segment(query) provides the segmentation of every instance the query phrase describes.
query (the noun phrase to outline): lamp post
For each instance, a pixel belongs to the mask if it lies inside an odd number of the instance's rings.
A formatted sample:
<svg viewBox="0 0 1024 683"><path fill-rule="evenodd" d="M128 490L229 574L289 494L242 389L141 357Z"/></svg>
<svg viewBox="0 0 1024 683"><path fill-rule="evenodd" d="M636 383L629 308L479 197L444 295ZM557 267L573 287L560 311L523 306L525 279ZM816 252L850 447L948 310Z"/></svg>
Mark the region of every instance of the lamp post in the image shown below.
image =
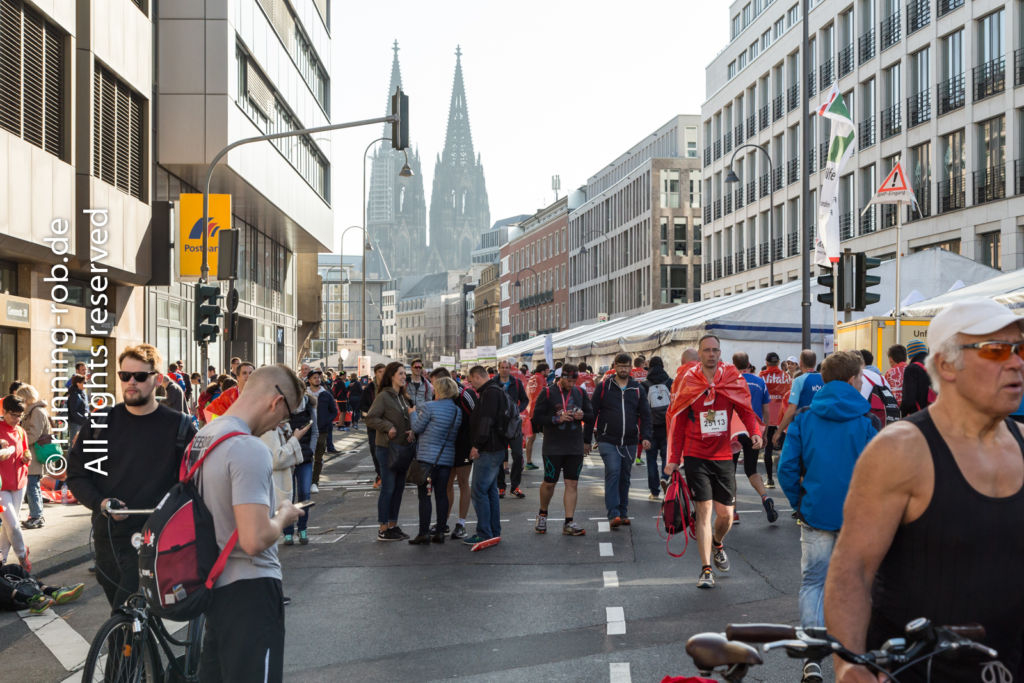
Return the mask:
<svg viewBox="0 0 1024 683"><path fill-rule="evenodd" d="M531 267L522 267L516 274L516 280L514 283L514 288L518 290L520 288L521 284L519 277L520 274L525 271L530 271L534 276L539 278L539 274ZM517 298L521 301L521 295Z"/></svg>
<svg viewBox="0 0 1024 683"><path fill-rule="evenodd" d="M612 300L610 283L611 275L611 266L610 249L606 249L607 255L605 288L606 286L606 313L610 321L612 314ZM596 230L586 230L581 235L581 241L585 242L589 235L596 235L603 240L607 240L610 235L607 233L603 233ZM585 256L589 250L585 243L580 248L578 255Z"/></svg>
<svg viewBox="0 0 1024 683"><path fill-rule="evenodd" d="M733 169L735 158L739 150L743 148L755 148L761 151L768 160L769 168L769 227L769 287L774 286L774 250L775 240L774 217L774 167L772 158L765 147L752 143L746 143L736 147L731 157L725 182L731 184L742 181Z"/></svg>

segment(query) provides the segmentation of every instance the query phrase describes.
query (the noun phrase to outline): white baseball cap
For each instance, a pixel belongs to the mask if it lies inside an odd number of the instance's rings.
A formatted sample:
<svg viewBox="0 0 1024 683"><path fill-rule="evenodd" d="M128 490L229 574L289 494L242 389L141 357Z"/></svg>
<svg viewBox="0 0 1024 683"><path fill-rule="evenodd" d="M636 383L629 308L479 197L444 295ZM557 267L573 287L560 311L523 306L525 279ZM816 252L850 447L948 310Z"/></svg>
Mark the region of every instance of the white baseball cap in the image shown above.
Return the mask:
<svg viewBox="0 0 1024 683"><path fill-rule="evenodd" d="M790 355L792 356L790 356L786 358L786 362L790 362L792 363L799 364L799 363L798 359L794 356Z"/></svg>
<svg viewBox="0 0 1024 683"><path fill-rule="evenodd" d="M934 349L958 333L970 335L984 335L998 331L1009 325L1024 323L1024 319L1016 315L1006 306L988 298L973 298L954 303L935 316L929 325L927 339L930 346Z"/></svg>

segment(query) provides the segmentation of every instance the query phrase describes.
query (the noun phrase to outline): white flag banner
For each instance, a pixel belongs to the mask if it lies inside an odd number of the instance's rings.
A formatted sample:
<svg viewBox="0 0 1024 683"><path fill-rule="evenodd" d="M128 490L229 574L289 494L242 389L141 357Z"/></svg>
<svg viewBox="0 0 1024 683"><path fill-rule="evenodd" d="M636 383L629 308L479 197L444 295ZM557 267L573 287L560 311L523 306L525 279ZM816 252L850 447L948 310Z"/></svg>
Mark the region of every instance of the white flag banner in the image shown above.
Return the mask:
<svg viewBox="0 0 1024 683"><path fill-rule="evenodd" d="M827 160L819 193L820 198L816 233L814 262L824 267L829 267L840 259L840 234L838 210L839 178L853 150L855 139L855 127L841 95L838 90L838 85L834 82L826 101L818 110L817 114L831 120L831 134Z"/></svg>

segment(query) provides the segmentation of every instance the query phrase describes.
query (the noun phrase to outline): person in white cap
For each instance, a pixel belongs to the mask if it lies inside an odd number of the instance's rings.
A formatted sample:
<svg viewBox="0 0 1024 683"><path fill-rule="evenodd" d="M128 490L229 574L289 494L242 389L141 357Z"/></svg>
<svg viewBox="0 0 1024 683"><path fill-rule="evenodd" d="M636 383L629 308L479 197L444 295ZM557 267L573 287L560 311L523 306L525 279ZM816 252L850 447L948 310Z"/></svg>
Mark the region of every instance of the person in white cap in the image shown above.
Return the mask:
<svg viewBox="0 0 1024 683"><path fill-rule="evenodd" d="M1024 436L1008 416L1016 410L1024 394L1024 321L1006 307L987 298L956 303L939 313L929 324L927 369L938 391L936 402L885 428L868 445L856 465L844 509L844 522L833 555L824 593L827 631L855 653L880 647L887 638L901 636L908 621L924 616L936 624L980 623L986 631L982 642L998 651L998 659L980 662L935 658L901 671L900 681L956 681L1024 681L1024 592L1019 589L1024 571ZM881 680L864 669L836 659L834 672L839 683Z"/></svg>

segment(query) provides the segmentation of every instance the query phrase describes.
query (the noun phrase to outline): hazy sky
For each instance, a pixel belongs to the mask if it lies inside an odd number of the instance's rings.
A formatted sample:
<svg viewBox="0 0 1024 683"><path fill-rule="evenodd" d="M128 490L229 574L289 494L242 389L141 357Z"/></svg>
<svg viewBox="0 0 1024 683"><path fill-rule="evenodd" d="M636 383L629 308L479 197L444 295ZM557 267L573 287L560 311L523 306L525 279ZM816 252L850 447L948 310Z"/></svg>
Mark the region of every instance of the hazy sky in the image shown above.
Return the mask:
<svg viewBox="0 0 1024 683"><path fill-rule="evenodd" d="M410 99L411 141L420 153L428 212L435 159L443 148L454 72L456 45L460 45L474 149L482 157L492 221L518 214L530 214L552 202L551 175L561 176L561 196L571 191L676 114L698 114L705 95L705 65L727 45L729 4L724 0L632 0L628 2L565 0L505 2L438 0L396 0L386 3L333 2L332 121L339 122L384 116L392 58L391 42L398 40L403 86ZM332 190L336 243L345 227L361 224L362 154L370 141L381 135L382 125L332 132ZM359 251L359 230L347 233L344 248L350 254Z"/></svg>

